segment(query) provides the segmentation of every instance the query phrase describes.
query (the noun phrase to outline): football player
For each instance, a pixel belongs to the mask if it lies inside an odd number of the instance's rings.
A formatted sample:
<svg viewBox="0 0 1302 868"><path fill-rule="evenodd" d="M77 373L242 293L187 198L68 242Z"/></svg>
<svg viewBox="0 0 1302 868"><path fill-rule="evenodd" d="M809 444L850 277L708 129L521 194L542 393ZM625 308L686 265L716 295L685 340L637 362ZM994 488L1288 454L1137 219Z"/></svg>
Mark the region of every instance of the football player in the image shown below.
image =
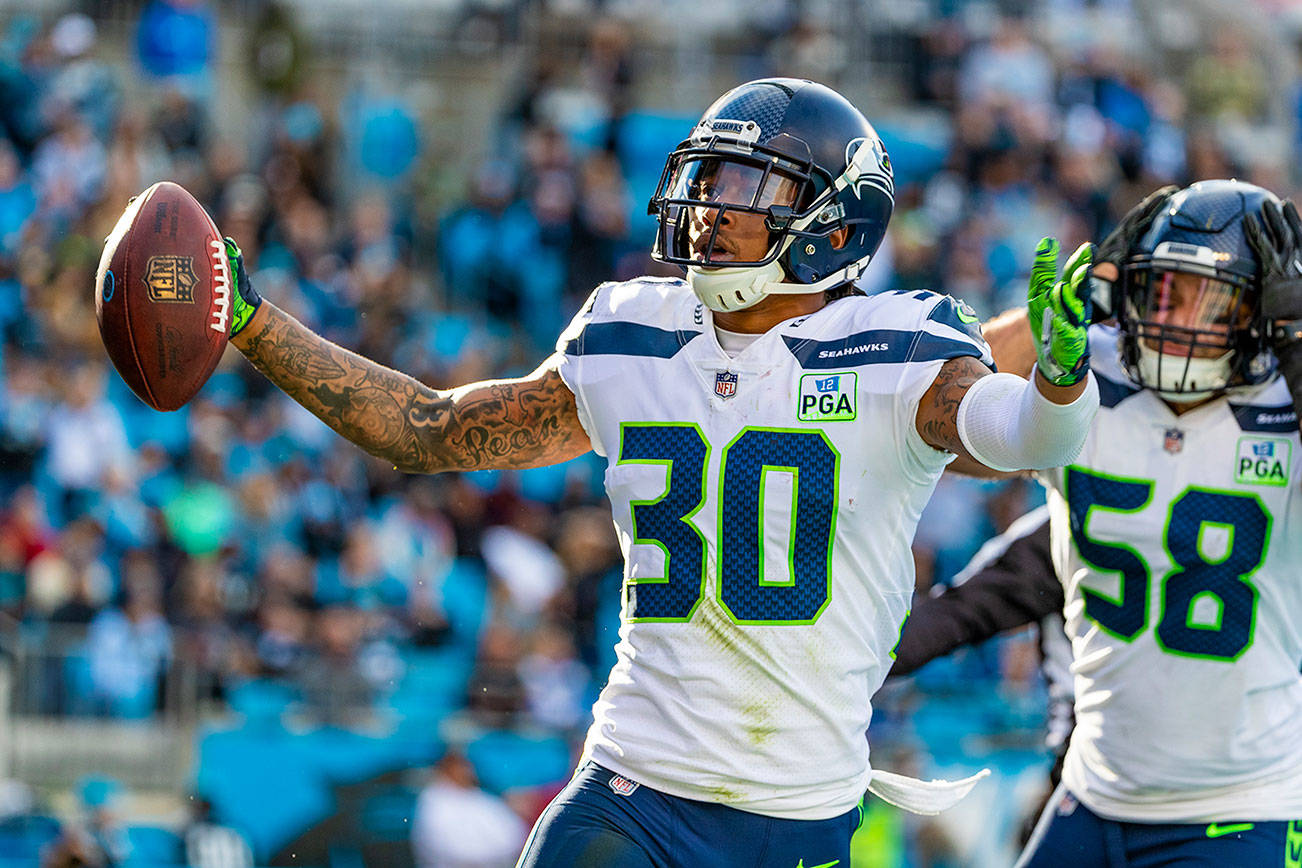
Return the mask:
<svg viewBox="0 0 1302 868"><path fill-rule="evenodd" d="M1066 631L1073 645L1076 725L1064 761L1062 780L1019 864L1023 866L1298 866L1302 857L1302 634L1297 615L1302 611L1302 458L1296 409L1302 385L1302 224L1295 209L1260 187L1237 181L1203 181L1178 192L1165 188L1139 205L1099 249L1097 275L1107 279L1097 307L1113 311L1117 324L1091 326L1088 341L1103 405L1075 462L1041 475L1050 489L1051 554L1064 586ZM1017 370L1033 349L1017 330L1025 313L1000 318L986 332L1002 370Z"/></svg>
<svg viewBox="0 0 1302 868"><path fill-rule="evenodd" d="M868 755L869 700L885 676L914 582L909 545L919 514L944 467L958 455L1004 470L1061 466L1075 456L1098 404L1086 353L1089 250L1080 250L1057 281L1054 248L1043 244L1030 298L1044 313L1035 334L1039 372L1028 379L993 371L975 316L956 300L927 291L860 296L852 288L881 243L894 204L889 157L869 122L843 96L814 82L770 78L742 85L719 98L667 161L650 209L659 221L654 256L686 269L686 280L647 278L598 286L556 345L556 352L527 377L436 390L329 343L255 295L234 244L230 250L240 292L233 342L268 378L350 440L407 472L529 467L564 461L592 449L609 460L605 481L626 563L618 659L596 704L580 768L539 820L521 859L522 866L811 866L845 864L865 786L919 811L943 807L956 792L872 772Z"/></svg>

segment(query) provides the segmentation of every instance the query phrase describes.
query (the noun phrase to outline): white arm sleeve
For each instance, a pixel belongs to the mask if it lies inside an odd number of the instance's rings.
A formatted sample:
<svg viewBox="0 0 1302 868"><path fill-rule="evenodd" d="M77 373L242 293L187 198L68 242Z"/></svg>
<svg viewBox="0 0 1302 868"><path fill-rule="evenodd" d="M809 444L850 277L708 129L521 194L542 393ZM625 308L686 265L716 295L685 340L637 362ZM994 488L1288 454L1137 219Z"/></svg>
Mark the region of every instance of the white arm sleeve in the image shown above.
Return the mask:
<svg viewBox="0 0 1302 868"><path fill-rule="evenodd" d="M1009 373L997 373L978 379L966 392L957 411L957 430L964 445L973 458L995 470L1008 471L1027 469L1039 470L1063 466L1075 458L1083 445L1099 404L1098 386L1093 375L1089 374L1085 390L1074 402L1064 405L1055 404L1042 395L1034 382L1034 371L1030 381Z"/></svg>

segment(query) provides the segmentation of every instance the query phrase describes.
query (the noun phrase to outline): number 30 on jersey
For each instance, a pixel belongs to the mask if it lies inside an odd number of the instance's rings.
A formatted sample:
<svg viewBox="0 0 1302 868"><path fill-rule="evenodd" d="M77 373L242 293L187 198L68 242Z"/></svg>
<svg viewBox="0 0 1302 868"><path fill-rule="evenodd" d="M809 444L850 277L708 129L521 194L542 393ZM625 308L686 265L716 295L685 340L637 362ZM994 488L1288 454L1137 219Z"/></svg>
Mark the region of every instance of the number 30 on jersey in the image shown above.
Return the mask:
<svg viewBox="0 0 1302 868"><path fill-rule="evenodd" d="M718 482L707 477L711 447L697 426L690 423L625 423L622 428L618 463L664 464L667 488L658 499L631 502L634 543L655 545L664 552L664 577L634 580L629 587L629 617L639 621L688 621L705 594L707 542L692 520L706 502L710 483L718 485L717 596L722 608L735 623L752 625L811 624L820 616L830 597L832 543L835 531L840 456L821 431L747 427L723 448ZM791 474L790 541L785 581L765 581L764 559L765 482L773 471Z"/></svg>

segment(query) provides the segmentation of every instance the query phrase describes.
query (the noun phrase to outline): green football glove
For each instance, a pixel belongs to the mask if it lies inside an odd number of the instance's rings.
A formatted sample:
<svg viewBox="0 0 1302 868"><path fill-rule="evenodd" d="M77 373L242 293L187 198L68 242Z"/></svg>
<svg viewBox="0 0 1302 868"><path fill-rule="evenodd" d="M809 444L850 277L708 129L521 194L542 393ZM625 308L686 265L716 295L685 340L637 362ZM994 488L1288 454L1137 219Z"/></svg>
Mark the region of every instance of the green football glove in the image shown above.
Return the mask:
<svg viewBox="0 0 1302 868"><path fill-rule="evenodd" d="M1057 276L1059 245L1055 239L1046 237L1038 245L1028 291L1028 317L1037 351L1039 370L1048 381L1057 386L1071 386L1084 378L1090 368L1087 329L1092 316L1090 292L1091 245L1087 243L1081 245L1067 261L1062 279Z"/></svg>
<svg viewBox="0 0 1302 868"><path fill-rule="evenodd" d="M261 297L251 285L244 266L242 252L236 242L228 236L224 240L230 267L230 275L236 291L232 295L231 323L228 337L233 337L245 328L262 302Z"/></svg>

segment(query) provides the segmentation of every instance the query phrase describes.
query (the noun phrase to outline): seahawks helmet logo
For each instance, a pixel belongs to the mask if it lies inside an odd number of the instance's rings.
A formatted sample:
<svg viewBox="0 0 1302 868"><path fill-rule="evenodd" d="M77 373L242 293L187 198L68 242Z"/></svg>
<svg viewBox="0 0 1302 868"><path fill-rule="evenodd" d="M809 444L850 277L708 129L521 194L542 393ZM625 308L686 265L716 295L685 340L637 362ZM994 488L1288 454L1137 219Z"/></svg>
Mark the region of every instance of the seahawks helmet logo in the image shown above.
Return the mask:
<svg viewBox="0 0 1302 868"><path fill-rule="evenodd" d="M847 143L845 151L845 162L848 169L858 164L858 173L853 183L857 196L860 187L865 185L880 190L894 201L893 167L882 143L879 138L857 137ZM860 150L866 146L868 150L867 154L860 154Z"/></svg>

